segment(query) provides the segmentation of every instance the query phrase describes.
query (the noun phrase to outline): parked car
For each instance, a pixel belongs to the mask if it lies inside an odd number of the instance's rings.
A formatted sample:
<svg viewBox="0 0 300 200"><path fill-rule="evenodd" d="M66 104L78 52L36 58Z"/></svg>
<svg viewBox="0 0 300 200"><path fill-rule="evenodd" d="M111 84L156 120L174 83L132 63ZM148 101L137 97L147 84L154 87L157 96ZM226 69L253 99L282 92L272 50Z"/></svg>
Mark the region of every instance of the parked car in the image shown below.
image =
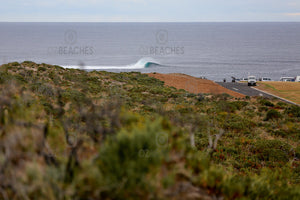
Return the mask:
<svg viewBox="0 0 300 200"><path fill-rule="evenodd" d="M300 82L300 76L298 76L295 78L295 82Z"/></svg>
<svg viewBox="0 0 300 200"><path fill-rule="evenodd" d="M256 77L254 76L248 76L248 86L256 86Z"/></svg>
<svg viewBox="0 0 300 200"><path fill-rule="evenodd" d="M271 81L271 78L267 77L263 77L262 76L261 81Z"/></svg>
<svg viewBox="0 0 300 200"><path fill-rule="evenodd" d="M295 81L295 77L282 77L281 76L280 81L285 82L294 82Z"/></svg>

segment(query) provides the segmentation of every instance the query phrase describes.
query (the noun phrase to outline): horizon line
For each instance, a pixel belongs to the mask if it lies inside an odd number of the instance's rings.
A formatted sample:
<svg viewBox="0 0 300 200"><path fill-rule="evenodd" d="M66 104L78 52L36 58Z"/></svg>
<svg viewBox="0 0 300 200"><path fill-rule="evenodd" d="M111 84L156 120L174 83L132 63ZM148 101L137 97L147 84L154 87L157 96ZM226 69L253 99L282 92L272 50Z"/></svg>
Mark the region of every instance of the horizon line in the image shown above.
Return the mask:
<svg viewBox="0 0 300 200"><path fill-rule="evenodd" d="M99 22L95 21L0 21L0 23L300 23L300 21L97 21Z"/></svg>

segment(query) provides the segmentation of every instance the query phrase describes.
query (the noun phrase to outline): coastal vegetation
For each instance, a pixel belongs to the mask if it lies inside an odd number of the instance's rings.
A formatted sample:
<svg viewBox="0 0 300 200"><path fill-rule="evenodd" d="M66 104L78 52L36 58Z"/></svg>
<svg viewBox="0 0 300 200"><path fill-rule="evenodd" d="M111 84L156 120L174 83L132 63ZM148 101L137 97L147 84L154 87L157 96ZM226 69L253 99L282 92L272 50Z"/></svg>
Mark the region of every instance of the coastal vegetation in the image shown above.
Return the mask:
<svg viewBox="0 0 300 200"><path fill-rule="evenodd" d="M139 72L113 73L102 71L86 71L74 69L66 69L56 66L25 61L5 64L0 67L0 199L164 199L300 199L300 107L288 104L275 99L265 99L261 97L236 98L226 94L213 95L200 93L196 94L172 87L165 86L164 82Z"/></svg>

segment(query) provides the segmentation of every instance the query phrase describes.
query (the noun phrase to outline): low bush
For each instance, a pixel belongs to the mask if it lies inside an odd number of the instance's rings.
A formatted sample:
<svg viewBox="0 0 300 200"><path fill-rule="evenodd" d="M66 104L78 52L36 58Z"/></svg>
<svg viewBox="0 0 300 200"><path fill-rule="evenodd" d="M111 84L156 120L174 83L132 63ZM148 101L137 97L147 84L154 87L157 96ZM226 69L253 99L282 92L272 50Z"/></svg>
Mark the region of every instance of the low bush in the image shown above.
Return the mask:
<svg viewBox="0 0 300 200"><path fill-rule="evenodd" d="M14 79L14 78L15 77L10 74L6 72L0 72L0 84L3 84L7 81Z"/></svg>
<svg viewBox="0 0 300 200"><path fill-rule="evenodd" d="M300 107L298 106L293 105L291 106L290 106L285 109L285 113L289 114L290 116L300 118Z"/></svg>
<svg viewBox="0 0 300 200"><path fill-rule="evenodd" d="M248 103L250 102L242 101L234 101L229 104L233 105L237 110L240 110L250 104Z"/></svg>
<svg viewBox="0 0 300 200"><path fill-rule="evenodd" d="M46 67L40 66L39 68L38 66L38 71L46 71L48 69Z"/></svg>
<svg viewBox="0 0 300 200"><path fill-rule="evenodd" d="M39 82L32 84L30 87L33 92L37 94L43 95L47 97L53 97L55 94L55 92L52 86L47 84L44 84L40 82Z"/></svg>
<svg viewBox="0 0 300 200"><path fill-rule="evenodd" d="M292 149L290 145L286 143L282 142L278 140L258 140L253 144L252 151L257 157L259 160L263 161L278 162L282 162L287 163L289 160L291 153L291 149Z"/></svg>
<svg viewBox="0 0 300 200"><path fill-rule="evenodd" d="M225 122L224 123L223 128L227 130L232 130L236 132L243 133L243 134L248 132L256 126L255 122L252 121L245 118L240 117L239 115L233 114L228 117L227 117Z"/></svg>
<svg viewBox="0 0 300 200"><path fill-rule="evenodd" d="M62 95L62 98L65 102L70 101L80 104L81 103L86 103L87 100L85 94L76 90L68 89L66 90L64 90L61 95Z"/></svg>
<svg viewBox="0 0 300 200"><path fill-rule="evenodd" d="M273 131L273 134L276 136L286 137L288 134L286 131L282 130L277 130Z"/></svg>
<svg viewBox="0 0 300 200"><path fill-rule="evenodd" d="M20 63L16 62L12 62L11 64L10 62L10 65L16 67L16 66L20 66Z"/></svg>
<svg viewBox="0 0 300 200"><path fill-rule="evenodd" d="M261 105L269 107L274 107L275 105L273 103L266 99L261 99L259 102Z"/></svg>
<svg viewBox="0 0 300 200"><path fill-rule="evenodd" d="M265 121L274 120L281 119L282 117L281 113L276 110L272 109L268 111L265 118Z"/></svg>
<svg viewBox="0 0 300 200"><path fill-rule="evenodd" d="M300 146L297 146L295 150L295 155L299 160L300 158Z"/></svg>
<svg viewBox="0 0 300 200"><path fill-rule="evenodd" d="M152 123L147 122L144 128L134 128L131 132L125 131L120 133L114 138L109 139L105 145L101 149L97 161L96 161L100 171L104 177L104 182L107 189L106 194L117 199L125 197L136 198L146 198L155 187L154 182L149 182L148 178L155 177L162 162L162 160L167 155L168 135L168 130L164 130L163 125L161 120L156 120L156 122ZM113 192L118 189L118 193Z"/></svg>

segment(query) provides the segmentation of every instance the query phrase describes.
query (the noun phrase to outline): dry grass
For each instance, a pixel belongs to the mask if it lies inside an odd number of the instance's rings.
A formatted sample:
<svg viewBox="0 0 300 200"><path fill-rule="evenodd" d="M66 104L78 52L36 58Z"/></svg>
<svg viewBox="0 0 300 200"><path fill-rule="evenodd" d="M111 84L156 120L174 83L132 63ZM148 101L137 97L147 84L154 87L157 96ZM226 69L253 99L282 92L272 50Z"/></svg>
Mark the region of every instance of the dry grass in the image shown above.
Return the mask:
<svg viewBox="0 0 300 200"><path fill-rule="evenodd" d="M246 96L245 95L229 90L210 80L206 80L193 77L188 75L182 74L168 74L150 73L149 76L159 79L162 81L164 81L166 85L175 87L175 88L179 89L183 89L192 93L202 93L219 94L226 93L234 97L239 98L243 98Z"/></svg>
<svg viewBox="0 0 300 200"><path fill-rule="evenodd" d="M289 100L298 104L300 104L300 83L298 82L259 82L257 88L265 91L278 96Z"/></svg>

